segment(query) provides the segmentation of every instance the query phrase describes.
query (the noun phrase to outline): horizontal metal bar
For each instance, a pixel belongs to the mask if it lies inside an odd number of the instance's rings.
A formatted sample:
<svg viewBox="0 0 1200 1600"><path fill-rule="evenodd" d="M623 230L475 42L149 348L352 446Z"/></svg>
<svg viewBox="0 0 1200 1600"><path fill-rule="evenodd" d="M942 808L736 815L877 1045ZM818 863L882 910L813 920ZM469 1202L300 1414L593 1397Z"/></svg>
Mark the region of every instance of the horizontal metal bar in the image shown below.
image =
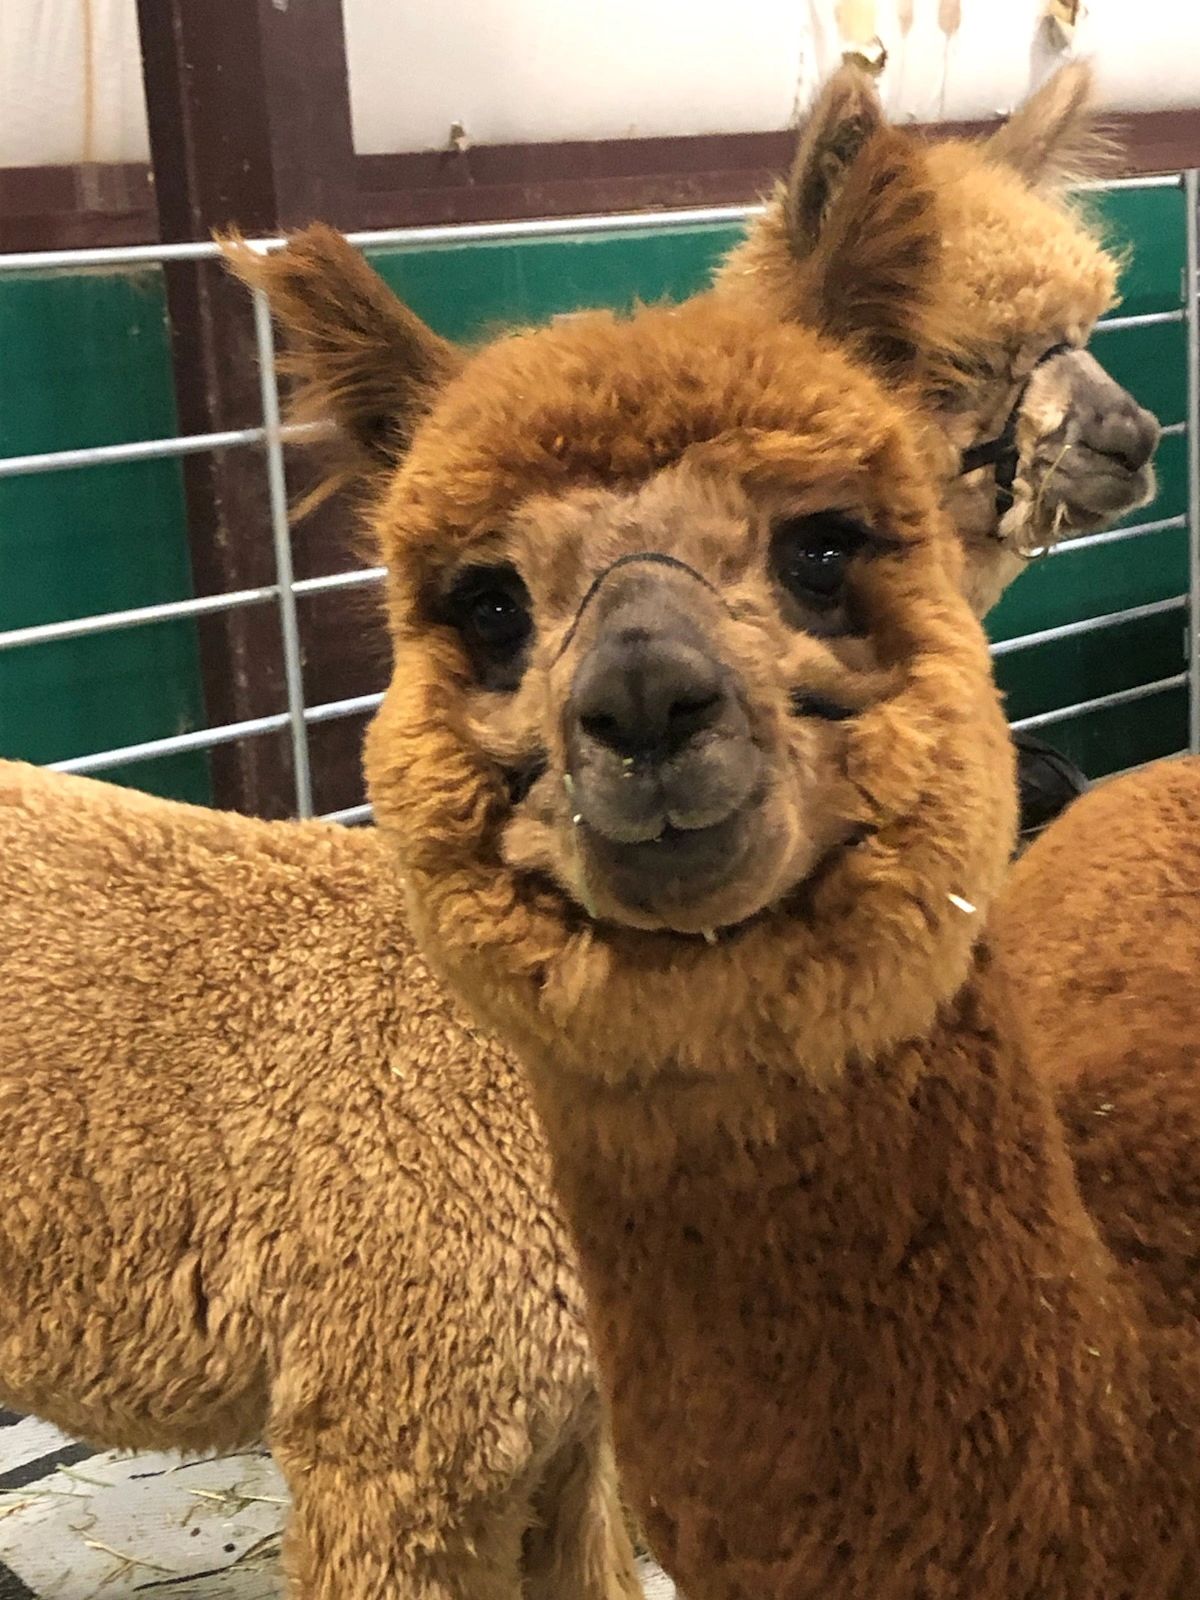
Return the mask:
<svg viewBox="0 0 1200 1600"><path fill-rule="evenodd" d="M112 631L212 614L217 614L272 601L278 594L276 586L270 585L211 596L151 605L0 632L0 650L90 636Z"/></svg>
<svg viewBox="0 0 1200 1600"><path fill-rule="evenodd" d="M318 820L326 822L349 825L372 821L374 816L373 807L369 804L363 804L323 814Z"/></svg>
<svg viewBox="0 0 1200 1600"><path fill-rule="evenodd" d="M1101 777L1093 780L1093 786L1108 783L1122 777L1128 776L1140 771L1151 765L1157 765L1161 762L1177 760L1188 756L1192 753L1186 747L1161 756L1152 757L1145 761L1105 774Z"/></svg>
<svg viewBox="0 0 1200 1600"><path fill-rule="evenodd" d="M1186 516L1181 514L1175 516L1074 538L1067 538L1049 548L1049 554L1055 557L1077 553L1098 547L1171 530L1178 530L1186 527Z"/></svg>
<svg viewBox="0 0 1200 1600"><path fill-rule="evenodd" d="M1093 329L1093 334L1099 334L1170 323L1183 322L1185 315L1183 308L1166 311L1105 318L1097 322Z"/></svg>
<svg viewBox="0 0 1200 1600"><path fill-rule="evenodd" d="M212 450L258 444L266 437L261 426L244 429L67 450L4 458L0 458L0 478L154 459L171 458Z"/></svg>
<svg viewBox="0 0 1200 1600"><path fill-rule="evenodd" d="M303 596L356 587L380 582L386 577L387 569L381 566L338 573L315 578L297 580L292 587L296 595Z"/></svg>
<svg viewBox="0 0 1200 1600"><path fill-rule="evenodd" d="M1043 713L1012 721L1010 727L1014 730L1029 730L1058 723L1101 710L1128 704L1187 685L1188 673L1182 672L1166 678L1108 694Z"/></svg>
<svg viewBox="0 0 1200 1600"><path fill-rule="evenodd" d="M323 704L305 709L305 722L312 724L341 719L373 711L382 703L383 693L372 693Z"/></svg>
<svg viewBox="0 0 1200 1600"><path fill-rule="evenodd" d="M273 602L280 592L275 584L203 597L155 604L0 632L0 651L33 645L91 636L113 631L226 612ZM292 591L299 597L325 594L380 582L386 574L385 567L349 571L295 581Z"/></svg>
<svg viewBox="0 0 1200 1600"><path fill-rule="evenodd" d="M1186 421L1182 421L1170 424L1163 425L1160 430L1160 437L1163 438L1186 435L1188 426Z"/></svg>
<svg viewBox="0 0 1200 1600"><path fill-rule="evenodd" d="M27 271L41 272L82 268L116 268L172 262L207 260L219 255L219 247L211 240L164 244L154 244L74 250L70 248L0 254L0 274Z"/></svg>
<svg viewBox="0 0 1200 1600"><path fill-rule="evenodd" d="M1071 185L1074 190L1080 192L1099 192L1111 190L1140 189L1179 188L1183 182L1183 172L1165 174L1139 175L1120 178L1087 180Z"/></svg>
<svg viewBox="0 0 1200 1600"><path fill-rule="evenodd" d="M1189 604L1188 595L1180 595L1161 601L1151 603L1018 636L1012 639L993 643L990 648L994 658L1058 640L1082 635L1178 610L1186 610Z"/></svg>
<svg viewBox="0 0 1200 1600"><path fill-rule="evenodd" d="M272 733L286 727L289 719L285 713L268 716L115 748L48 764L50 770L83 774L125 766L139 761L210 749L244 738Z"/></svg>
<svg viewBox="0 0 1200 1600"><path fill-rule="evenodd" d="M407 248L465 244L573 235L653 231L661 227L726 225L743 221L763 211L762 205L731 205L545 218L473 224L429 226L348 233L349 242L363 249L390 247ZM213 240L181 244L131 246L0 254L0 274L6 273L149 265L164 262L210 260L220 256L220 248ZM247 241L255 250L272 251L282 248L286 239L274 237Z"/></svg>
<svg viewBox="0 0 1200 1600"><path fill-rule="evenodd" d="M260 426L243 429L194 435L187 435L101 446L95 446L14 457L0 457L0 478L183 456L211 450L256 445L267 440L266 430ZM293 443L312 439L328 431L324 424L305 424L286 425L279 430L283 443Z"/></svg>
<svg viewBox="0 0 1200 1600"><path fill-rule="evenodd" d="M130 745L47 764L53 770L77 774L105 770L172 755L210 749L242 739L278 732L289 726L290 716L285 712ZM373 694L307 707L303 714L307 724L321 723L347 717L374 709L382 700L382 694Z"/></svg>

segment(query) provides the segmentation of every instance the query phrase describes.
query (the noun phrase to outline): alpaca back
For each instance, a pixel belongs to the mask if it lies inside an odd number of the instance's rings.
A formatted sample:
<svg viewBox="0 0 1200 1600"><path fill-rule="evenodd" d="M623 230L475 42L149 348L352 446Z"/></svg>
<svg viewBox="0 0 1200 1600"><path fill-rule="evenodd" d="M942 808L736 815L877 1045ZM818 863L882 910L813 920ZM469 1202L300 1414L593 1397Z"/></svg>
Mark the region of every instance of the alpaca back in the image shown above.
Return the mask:
<svg viewBox="0 0 1200 1600"><path fill-rule="evenodd" d="M591 1387L572 1263L548 1194L545 1159L524 1091L502 1051L464 1023L409 941L396 877L376 835L315 824L269 824L151 799L9 764L0 769L0 1135L12 1157L0 1180L0 1399L107 1445L218 1448L299 1424L306 1383L356 1396L362 1453L427 1455L447 1477L485 1473L482 1455L513 1422L513 1395L527 1396L530 1434L551 1433ZM389 1400L369 1413L376 1384Z"/></svg>
<svg viewBox="0 0 1200 1600"><path fill-rule="evenodd" d="M1194 985L1200 962L1200 760L1160 762L1095 789L1072 805L1019 861L994 913L997 948L1027 1018L1039 1064L1054 1084L1081 1190L1109 1246L1136 1279L1151 1315L1159 1322L1194 1329L1200 1313L1200 1076L1200 1013Z"/></svg>

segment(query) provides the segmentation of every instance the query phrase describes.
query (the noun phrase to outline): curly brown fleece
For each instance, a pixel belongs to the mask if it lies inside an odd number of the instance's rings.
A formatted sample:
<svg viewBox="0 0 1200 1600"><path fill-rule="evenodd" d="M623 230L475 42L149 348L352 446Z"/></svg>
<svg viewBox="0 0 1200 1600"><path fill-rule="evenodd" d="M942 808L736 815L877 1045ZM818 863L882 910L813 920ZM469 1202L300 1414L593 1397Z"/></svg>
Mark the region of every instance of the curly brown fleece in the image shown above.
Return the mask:
<svg viewBox="0 0 1200 1600"><path fill-rule="evenodd" d="M0 764L0 1141L6 1156L0 1227L0 1400L106 1447L206 1450L266 1439L293 1493L285 1556L296 1600L515 1600L630 1600L639 1595L599 1413L573 1266L547 1187L546 1158L521 1086L503 1053L464 1021L411 946L392 873L375 837L319 824L272 825L165 802L22 766Z"/></svg>
<svg viewBox="0 0 1200 1600"><path fill-rule="evenodd" d="M1010 989L978 932L1004 878L1014 816L1011 755L981 633L961 595L954 547L900 409L837 351L808 332L701 299L676 310L582 319L488 347L432 396L422 389L410 452L384 473L373 519L387 568L396 674L369 739L368 772L379 825L400 855L419 939L471 1006L513 1042L529 1072L579 1256L623 1474L660 1554L692 1600L1117 1600L1191 1600L1200 1584L1200 1478L1191 1439L1200 1420L1200 1340L1159 1326L1081 1200L1061 1118L1027 1047ZM571 760L572 700L601 604L579 625L587 600L618 566L651 560L699 577L694 614L748 717L765 776L745 818L758 885L750 903L723 879L681 912L612 888ZM787 621L768 560L785 506L852 512L889 544L850 575L858 633L824 633ZM862 207L872 251L834 254L839 307L875 307L935 215L925 168L905 142L874 140L842 202ZM477 678L467 630L445 606L459 576L476 570L516 573L532 628L520 678L501 689ZM859 345L889 371L908 334L917 359L928 321L893 300L885 346ZM843 696L835 734L803 725L806 694L821 673ZM826 810L848 826L832 849L804 835L803 821ZM279 266L286 299L302 302L310 257ZM511 784L512 764L537 757L532 785Z"/></svg>
<svg viewBox="0 0 1200 1600"><path fill-rule="evenodd" d="M1168 760L1100 786L1071 805L1017 864L997 906L994 932L998 953L1009 969L1070 1138L1081 1189L1112 1251L1137 1280L1153 1317L1195 1338L1200 1304L1200 997L1200 759Z"/></svg>

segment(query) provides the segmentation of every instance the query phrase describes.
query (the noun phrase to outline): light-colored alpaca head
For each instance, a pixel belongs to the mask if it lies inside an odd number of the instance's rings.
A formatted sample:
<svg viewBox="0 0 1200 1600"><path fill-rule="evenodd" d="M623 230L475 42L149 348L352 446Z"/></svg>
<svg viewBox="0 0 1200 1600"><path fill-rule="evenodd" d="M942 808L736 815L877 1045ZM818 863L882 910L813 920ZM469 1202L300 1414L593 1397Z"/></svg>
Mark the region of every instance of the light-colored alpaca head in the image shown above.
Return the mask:
<svg viewBox="0 0 1200 1600"><path fill-rule="evenodd" d="M946 307L965 344L958 379L928 387L918 401L939 426L948 507L965 545L967 593L980 614L988 610L1033 552L1099 528L1152 499L1158 424L1083 348L1098 317L1115 303L1117 270L1079 204L1067 201L1065 186L1091 171L1103 150L1091 109L1091 75L1085 64L1063 68L988 140L931 142L926 151L942 214ZM806 316L800 262L815 247L848 165L885 124L882 109L868 78L849 67L830 80L803 128L792 173L718 275L719 291L750 299L779 316ZM1015 425L1008 492L1004 462L961 473L971 449L998 439L1010 421Z"/></svg>
<svg viewBox="0 0 1200 1600"><path fill-rule="evenodd" d="M339 421L376 486L372 519L387 567L395 676L368 741L368 774L378 822L399 845L419 925L436 957L485 1010L544 1037L562 1065L583 1051L589 1069L620 1071L631 1040L685 1063L732 1061L823 1016L830 1059L919 1025L966 971L972 924L952 896L984 905L999 883L1013 838L1011 753L980 629L960 595L960 555L905 415L867 369L915 381L944 357L937 199L920 146L885 132L854 162L806 266L809 327L714 295L621 318L603 312L508 337L462 359L422 327L336 235L314 230L275 259L242 261L292 330L314 403Z"/></svg>

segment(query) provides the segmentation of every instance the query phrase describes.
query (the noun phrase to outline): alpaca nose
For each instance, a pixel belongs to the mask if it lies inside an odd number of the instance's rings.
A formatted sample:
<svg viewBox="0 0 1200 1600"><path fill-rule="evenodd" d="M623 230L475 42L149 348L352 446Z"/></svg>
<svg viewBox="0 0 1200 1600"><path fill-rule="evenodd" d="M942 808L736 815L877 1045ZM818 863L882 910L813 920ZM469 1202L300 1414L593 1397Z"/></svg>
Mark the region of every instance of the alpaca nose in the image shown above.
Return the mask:
<svg viewBox="0 0 1200 1600"><path fill-rule="evenodd" d="M578 670L572 696L575 721L585 739L627 758L665 760L682 749L720 719L727 696L718 664L694 643L630 626L614 632L591 651Z"/></svg>
<svg viewBox="0 0 1200 1600"><path fill-rule="evenodd" d="M1159 442L1160 428L1156 418L1127 396L1123 404L1097 411L1086 421L1080 435L1081 441L1087 448L1114 459L1131 472L1140 471L1151 459Z"/></svg>

